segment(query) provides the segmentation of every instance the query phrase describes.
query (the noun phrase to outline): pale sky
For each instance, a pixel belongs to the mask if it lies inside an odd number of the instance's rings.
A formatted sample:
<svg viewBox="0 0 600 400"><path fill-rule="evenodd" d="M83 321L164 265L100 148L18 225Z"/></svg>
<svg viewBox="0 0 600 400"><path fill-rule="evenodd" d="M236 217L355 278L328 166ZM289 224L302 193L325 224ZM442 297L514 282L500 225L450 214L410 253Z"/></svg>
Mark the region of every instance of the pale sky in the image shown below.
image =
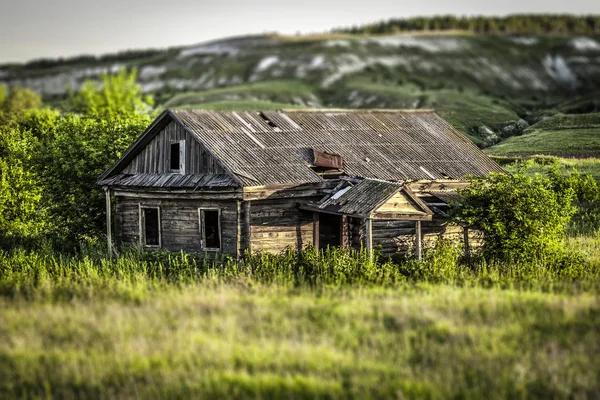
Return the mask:
<svg viewBox="0 0 600 400"><path fill-rule="evenodd" d="M85 54L105 54L129 49L160 48L190 44L231 36L264 32L297 33L325 32L332 28L374 22L384 19L422 15L450 14L461 15L503 15L515 13L549 13L600 14L600 1L588 0L492 0L432 0L428 1L376 0L355 1L303 0L278 1L274 0L102 0L0 0L0 63L23 61L41 58L54 58Z"/></svg>

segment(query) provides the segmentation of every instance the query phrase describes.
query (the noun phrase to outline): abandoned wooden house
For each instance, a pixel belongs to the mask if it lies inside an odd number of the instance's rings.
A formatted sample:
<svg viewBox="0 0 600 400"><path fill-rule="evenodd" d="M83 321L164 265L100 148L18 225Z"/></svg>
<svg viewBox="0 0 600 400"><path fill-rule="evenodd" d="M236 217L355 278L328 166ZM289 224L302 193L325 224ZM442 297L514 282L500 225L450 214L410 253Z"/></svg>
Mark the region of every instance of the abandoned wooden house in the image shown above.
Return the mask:
<svg viewBox="0 0 600 400"><path fill-rule="evenodd" d="M193 252L217 252L238 256L245 251L279 252L287 248L342 246L380 248L383 253L412 252L420 258L422 246L432 237L444 235L464 240L468 237L463 228L449 225L443 209L456 195L456 189L466 185L465 176L502 172L501 168L434 111L426 110L336 110L326 109L251 112L188 110L168 110L162 113L123 155L121 159L101 176L99 182L105 189L107 202L107 230L109 246L129 244ZM112 202L115 202L114 243L111 216Z"/></svg>

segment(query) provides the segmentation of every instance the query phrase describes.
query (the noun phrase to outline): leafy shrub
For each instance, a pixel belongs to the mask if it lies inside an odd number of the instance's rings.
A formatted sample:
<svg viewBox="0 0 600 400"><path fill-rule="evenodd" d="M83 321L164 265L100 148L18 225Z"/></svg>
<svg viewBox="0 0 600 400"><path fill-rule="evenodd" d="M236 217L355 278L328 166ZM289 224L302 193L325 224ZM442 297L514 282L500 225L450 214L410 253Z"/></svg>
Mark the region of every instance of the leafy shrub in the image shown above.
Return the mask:
<svg viewBox="0 0 600 400"><path fill-rule="evenodd" d="M523 175L491 174L489 178L473 178L469 187L461 191L462 199L453 206L450 212L455 221L466 224L482 232L485 240L482 251L486 259L493 259L529 261L560 254L567 225L575 211L573 204L576 193L570 184L561 184L539 175L532 177Z"/></svg>

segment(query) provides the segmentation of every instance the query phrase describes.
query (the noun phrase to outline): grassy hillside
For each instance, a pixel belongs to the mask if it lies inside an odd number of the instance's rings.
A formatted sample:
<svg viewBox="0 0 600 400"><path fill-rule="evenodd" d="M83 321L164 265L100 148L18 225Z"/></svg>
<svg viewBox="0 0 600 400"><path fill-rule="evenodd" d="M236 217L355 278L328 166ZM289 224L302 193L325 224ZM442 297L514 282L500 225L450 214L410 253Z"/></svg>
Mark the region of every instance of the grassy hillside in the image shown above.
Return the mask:
<svg viewBox="0 0 600 400"><path fill-rule="evenodd" d="M516 129L518 121L535 122L540 114L593 112L600 110L596 95L600 89L600 37L597 33L575 34L484 35L452 32L423 32L406 34L370 35L349 33L303 36L260 35L225 39L191 46L162 50L140 51L100 57L82 57L66 60L40 60L35 62L0 66L0 84L29 87L42 93L47 101L59 103L67 88L78 89L85 80L126 68L138 68L138 81L145 92L153 94L159 107L252 108L276 108L280 106L355 108L434 108L477 143L486 146L522 132L523 123Z"/></svg>
<svg viewBox="0 0 600 400"><path fill-rule="evenodd" d="M569 115L559 114L546 118L527 129L519 136L514 136L492 147L488 151L493 154L549 154L583 156L596 156L600 154L600 113Z"/></svg>

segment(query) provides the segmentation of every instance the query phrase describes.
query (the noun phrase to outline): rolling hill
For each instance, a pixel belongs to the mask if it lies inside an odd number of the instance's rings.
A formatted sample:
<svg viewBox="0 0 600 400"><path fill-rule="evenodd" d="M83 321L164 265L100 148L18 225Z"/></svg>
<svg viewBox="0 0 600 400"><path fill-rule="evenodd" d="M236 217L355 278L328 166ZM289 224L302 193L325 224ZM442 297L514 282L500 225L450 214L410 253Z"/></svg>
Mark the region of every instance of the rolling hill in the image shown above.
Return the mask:
<svg viewBox="0 0 600 400"><path fill-rule="evenodd" d="M41 93L49 103L60 101L70 89L78 89L86 79L97 79L104 73L133 68L139 71L138 80L144 91L155 96L158 107L199 107L215 109L252 108L274 109L290 107L409 108L434 108L481 147L489 147L509 137L524 134L506 142L507 147L516 140L533 139L531 126L546 116L600 111L600 36L546 35L513 36L456 32L424 33L373 35L343 33L303 36L260 35L226 39L192 46L158 50L135 51L99 57L86 56L65 60L40 60L24 64L0 65L0 84L29 87Z"/></svg>

